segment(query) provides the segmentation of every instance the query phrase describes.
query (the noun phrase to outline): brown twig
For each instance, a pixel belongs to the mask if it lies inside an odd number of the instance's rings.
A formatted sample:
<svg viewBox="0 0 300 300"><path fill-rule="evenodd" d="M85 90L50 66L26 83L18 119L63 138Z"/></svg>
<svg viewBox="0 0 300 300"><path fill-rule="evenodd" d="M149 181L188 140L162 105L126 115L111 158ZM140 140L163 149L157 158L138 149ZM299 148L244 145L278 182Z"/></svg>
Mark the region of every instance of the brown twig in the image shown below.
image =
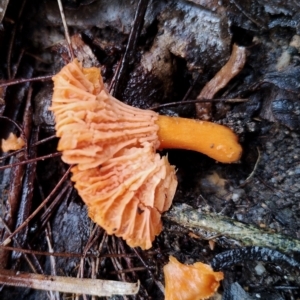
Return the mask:
<svg viewBox="0 0 300 300"><path fill-rule="evenodd" d="M133 276L134 280L136 280L138 278L137 275L134 270L134 266L133 266L131 257L124 257L124 261L125 261L128 268L129 269L133 271L131 272ZM124 245L124 241L120 239L119 240L119 246L121 250L122 253L126 253L126 249Z"/></svg>
<svg viewBox="0 0 300 300"><path fill-rule="evenodd" d="M105 231L100 242L99 243L98 250L99 254L102 252L103 248L103 246L107 244L108 236L106 233ZM99 256L96 260L96 265L95 270L96 268L95 272L97 273L99 269L100 263L102 259Z"/></svg>
<svg viewBox="0 0 300 300"><path fill-rule="evenodd" d="M100 230L100 228L98 225L94 224L94 227L91 233L83 251L83 257L82 255L80 262L80 266L78 270L77 277L78 278L83 278L84 276L84 260L86 256L87 252L88 252L95 242L97 240L100 238L101 234L103 234L103 230Z"/></svg>
<svg viewBox="0 0 300 300"><path fill-rule="evenodd" d="M120 67L117 72L115 79L115 84L113 88L112 94L118 98L120 98L120 89L124 80L125 80L125 75L127 71L129 65L133 63L135 50L136 49L137 41L139 37L144 23L144 19L148 4L149 0L139 0L139 1L131 30L125 52L123 56L122 61Z"/></svg>
<svg viewBox="0 0 300 300"><path fill-rule="evenodd" d="M17 72L20 65L20 63L24 55L25 50L23 49L22 48L18 58L18 61L17 61L13 71L12 78L15 78Z"/></svg>
<svg viewBox="0 0 300 300"><path fill-rule="evenodd" d="M160 281L156 280L156 278L155 278L153 273L152 272L149 268L149 267L139 253L137 249L133 248L132 249L135 253L144 266L147 270L153 281L161 291L163 294L164 292L164 287L161 283Z"/></svg>
<svg viewBox="0 0 300 300"><path fill-rule="evenodd" d="M37 271L33 264L30 260L28 256L24 251L23 253L24 257L32 271L35 273L37 273ZM7 233L10 234L11 234L11 232L8 226L2 218L0 216L0 221L4 227ZM0 249L5 250L10 250L9 248L13 249L17 249L13 247L1 247L0 245ZM20 245L19 247L18 243L16 239L15 242L18 246L20 249Z"/></svg>
<svg viewBox="0 0 300 300"><path fill-rule="evenodd" d="M0 88L1 88L18 84L41 81L51 80L54 75L47 75L45 76L41 76L33 78L24 78L11 80L5 81L0 83Z"/></svg>
<svg viewBox="0 0 300 300"><path fill-rule="evenodd" d="M111 244L109 248L108 249L110 254L115 253L119 253L118 249L117 248L116 239L118 239L114 236L111 236L110 238ZM124 269L123 268L121 263L118 259L118 257L111 257L111 261L114 266L114 268L116 271ZM122 280L126 281L126 275L122 273L118 273L117 275L120 281L121 280Z"/></svg>
<svg viewBox="0 0 300 300"><path fill-rule="evenodd" d="M148 269L144 267L133 267L129 269L124 269L116 271L111 271L110 274L114 274L127 273L133 273L139 271L145 271Z"/></svg>
<svg viewBox="0 0 300 300"><path fill-rule="evenodd" d="M148 109L153 110L155 110L163 108L177 106L189 104L201 103L204 102L204 103L209 102L216 102L235 103L243 103L248 101L248 99L234 98L227 99L223 98L210 99L202 98L201 99L193 100L184 100L176 102L171 102L163 104L153 106Z"/></svg>
<svg viewBox="0 0 300 300"><path fill-rule="evenodd" d="M9 79L13 78L11 72L11 62L12 50L14 43L17 29L19 25L19 21L24 9L26 2L26 0L22 1L21 7L18 15L17 20L12 31L11 36L11 37L8 48L7 63L7 69L8 77Z"/></svg>
<svg viewBox="0 0 300 300"><path fill-rule="evenodd" d="M63 155L62 154L61 152L56 152L51 154L39 157L32 159L28 159L28 160L17 163L10 164L3 166L0 167L0 170L2 170L10 168L21 165L26 165L24 164L32 163L38 161L47 159L59 156Z"/></svg>
<svg viewBox="0 0 300 300"><path fill-rule="evenodd" d="M24 174L26 174L26 167L22 162L27 159L27 152L24 152L17 155L17 156L13 159L19 161L13 165L16 165L11 170L11 182L9 188L9 195L7 200L8 206L8 211L6 212L5 221L9 229L11 230L15 227L18 220L17 216L20 205L21 195L22 195L23 181ZM31 103L32 90L30 87L29 89L26 101L23 119L23 127L25 130L21 130L26 146L27 146L29 136L30 136L31 127L31 123L32 114L30 109ZM10 254L4 251L0 251L0 264L4 269L8 263L8 255ZM16 125L18 124L11 119L3 117L12 122L20 129L20 126ZM5 240L8 234L7 230L3 238Z"/></svg>
<svg viewBox="0 0 300 300"><path fill-rule="evenodd" d="M74 57L74 52L72 46L71 40L68 29L64 12L63 7L61 0L57 0L61 17L63 23L65 36L66 40L68 44L69 53L71 60L74 60L75 56Z"/></svg>
<svg viewBox="0 0 300 300"><path fill-rule="evenodd" d="M72 191L72 189L69 184L67 184L63 187L62 187L57 196L56 196L48 207L44 206L45 210L43 214L42 214L39 220L40 224L39 225L38 230L35 234L32 240L33 241L41 232L45 227L51 216L56 206L63 200L63 196L65 195L65 199L68 199ZM46 197L42 196L41 198L43 199ZM40 193L42 192L40 187Z"/></svg>
<svg viewBox="0 0 300 300"><path fill-rule="evenodd" d="M241 5L234 0L231 0L241 13L243 14L259 28L268 29L263 23L259 22L253 18L252 17L249 13L247 13L245 9L243 9Z"/></svg>
<svg viewBox="0 0 300 300"><path fill-rule="evenodd" d="M50 253L54 252L52 244L52 233L50 224L48 221L47 226L45 229L45 237L47 242L48 248ZM56 264L55 257L51 255L49 258L50 262L51 270L51 274L52 276L56 276L57 275L56 268ZM50 291L51 300L60 300L59 293L60 292L54 291Z"/></svg>
<svg viewBox="0 0 300 300"><path fill-rule="evenodd" d="M32 202L34 187L34 182L36 170L36 162L26 165L26 169L22 187L22 190L16 226L17 227L29 216L32 208ZM16 237L18 241L22 247L24 246L26 241L28 232L28 228L19 233ZM38 138L39 130L35 129L32 133L31 140L30 142L35 142ZM31 148L29 154L30 157L35 157L37 154L34 148ZM16 256L13 258L17 258Z"/></svg>
<svg viewBox="0 0 300 300"><path fill-rule="evenodd" d="M30 249L26 249L17 247L13 247L0 245L0 248L6 250L19 252L24 253L39 255L44 256L49 256L62 257L71 258L69 257L79 258L83 257L83 253L57 252L48 252L38 251ZM85 256L88 257L101 259L105 258L118 257L137 257L133 254L118 254L114 253L110 254L104 254L100 256L100 250L98 250L99 254L86 253Z"/></svg>
<svg viewBox="0 0 300 300"><path fill-rule="evenodd" d="M181 101L182 102L186 101L188 98L190 94L196 85L197 81L199 80L201 73L202 72L198 72L196 76L196 77L186 93L185 94Z"/></svg>
<svg viewBox="0 0 300 300"><path fill-rule="evenodd" d="M256 171L261 158L261 154L259 148L257 147L258 156L256 162L252 171L242 184L240 184L240 187L244 187L253 177Z"/></svg>

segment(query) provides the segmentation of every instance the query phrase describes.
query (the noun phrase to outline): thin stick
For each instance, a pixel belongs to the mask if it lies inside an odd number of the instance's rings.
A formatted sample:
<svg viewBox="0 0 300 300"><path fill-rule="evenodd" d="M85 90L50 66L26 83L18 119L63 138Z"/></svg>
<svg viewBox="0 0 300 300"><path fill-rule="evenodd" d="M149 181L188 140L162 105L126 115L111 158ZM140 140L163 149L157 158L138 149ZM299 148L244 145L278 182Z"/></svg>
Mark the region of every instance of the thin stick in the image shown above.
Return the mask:
<svg viewBox="0 0 300 300"><path fill-rule="evenodd" d="M144 19L148 4L149 0L139 0L136 10L136 12L133 23L130 33L125 52L121 62L120 66L117 71L114 82L115 84L113 87L112 95L116 96L118 97L120 92L119 90L123 83L123 80L125 80L125 75L128 69L128 66L133 63L134 59L134 55L138 39L141 33L144 23Z"/></svg>
<svg viewBox="0 0 300 300"><path fill-rule="evenodd" d="M57 152L55 153L43 156L37 158L31 159L24 161L3 166L0 167L0 170L5 170L3 169L11 168L17 166L26 164L42 160L59 156L63 155L62 154L61 152Z"/></svg>
<svg viewBox="0 0 300 300"><path fill-rule="evenodd" d="M196 77L186 93L185 94L181 101L182 102L186 101L191 93L200 77L200 74L203 72L198 72L200 73L197 73Z"/></svg>
<svg viewBox="0 0 300 300"><path fill-rule="evenodd" d="M104 259L104 258L119 257L137 257L133 254L104 254L100 256L100 254L93 254L89 253L85 254L84 253L64 252L45 252L28 249L19 248L7 246L4 246L0 245L0 249L1 249L18 252L32 254L45 256L66 257L70 258L71 257L76 258L80 258L84 256L86 257Z"/></svg>
<svg viewBox="0 0 300 300"><path fill-rule="evenodd" d="M7 62L7 66L8 78L10 79L12 78L11 69L11 59L13 46L15 41L15 37L16 35L17 29L19 25L20 18L22 14L27 0L25 0L24 2L23 0L17 19L17 21L11 33L11 37L8 48Z"/></svg>
<svg viewBox="0 0 300 300"><path fill-rule="evenodd" d="M48 246L49 252L52 253L54 252L52 245L51 231L51 227L49 221L47 224L47 228L45 228L45 233L46 239ZM55 257L51 255L50 258L51 274L52 276L56 276L56 264ZM59 292L55 291L50 291L50 293L51 299L55 300L59 300L60 299L59 294Z"/></svg>
<svg viewBox="0 0 300 300"><path fill-rule="evenodd" d="M102 250L104 245L106 245L108 239L108 235L104 232L101 240L98 247L98 253L101 254ZM96 263L96 273L98 273L99 269L100 262L104 259L103 258L99 256L98 258L97 256Z"/></svg>
<svg viewBox="0 0 300 300"><path fill-rule="evenodd" d="M138 271L145 271L148 269L144 267L133 267L130 269L124 269L115 271L111 271L110 274L114 274L127 273L132 273Z"/></svg>
<svg viewBox="0 0 300 300"><path fill-rule="evenodd" d="M49 137L48 137L44 139L43 139L31 144L28 148L29 149L30 149L41 144L53 139L57 137L54 135ZM4 156L0 157L0 163L3 159L4 160L9 157L16 155L16 154L21 152L25 150L27 150L28 149L24 147L20 149L12 152Z"/></svg>
<svg viewBox="0 0 300 300"><path fill-rule="evenodd" d="M259 28L268 29L268 27L267 27L261 22L259 22L256 20L248 13L246 11L241 5L234 0L231 0L238 9L243 14Z"/></svg>
<svg viewBox="0 0 300 300"><path fill-rule="evenodd" d="M53 73L53 75L39 76L40 77L31 78L25 79L27 78L21 79L10 80L0 83L0 88L14 85L19 84L25 83L29 82L42 81L50 80L54 75Z"/></svg>
<svg viewBox="0 0 300 300"><path fill-rule="evenodd" d="M258 157L256 161L255 165L252 172L250 174L246 179L240 186L241 187L245 186L252 178L253 177L255 173L261 158L261 155L258 147L257 146Z"/></svg>
<svg viewBox="0 0 300 300"><path fill-rule="evenodd" d="M22 49L20 54L18 58L18 61L16 63L12 76L12 78L15 78L16 74L18 70L22 59L24 55L25 50L23 49Z"/></svg>
<svg viewBox="0 0 300 300"><path fill-rule="evenodd" d="M37 271L33 264L30 260L27 254L27 253L22 252L24 253L22 253L29 266L34 273L37 273ZM7 233L11 234L11 231L3 219L0 216L0 221L7 232ZM15 238L15 243L16 243L19 248L20 246L17 240Z"/></svg>
<svg viewBox="0 0 300 300"><path fill-rule="evenodd" d="M48 221L49 223L49 220L53 214L54 211L58 204L64 200L67 201L72 192L72 186L66 185L60 190L60 191L57 196L56 196L48 207L45 207L45 211L44 212L41 216L39 222L39 230L35 233L35 237L39 235L41 231L45 226ZM42 199L46 198L43 195Z"/></svg>
<svg viewBox="0 0 300 300"><path fill-rule="evenodd" d="M176 102L171 102L163 104L153 106L148 109L152 110L161 109L161 108L177 106L182 105L198 103L205 102L217 102L236 103L243 103L248 101L248 99L234 98L227 99L223 98L210 99L204 98L198 98L200 99L192 100L187 100Z"/></svg>
<svg viewBox="0 0 300 300"><path fill-rule="evenodd" d="M110 280L88 279L82 279L59 276L51 276L29 273L22 273L10 270L1 269L0 272L0 282L1 284L49 291L56 291L66 293L86 294L104 297L102 296L125 295L134 295L138 293L139 289L139 282L135 283L119 282Z"/></svg>
<svg viewBox="0 0 300 300"><path fill-rule="evenodd" d="M152 279L163 294L165 291L164 287L161 283L160 281L156 280L155 276L154 275L150 269L149 268L149 267L141 256L136 248L132 248L132 249L138 257L150 275Z"/></svg>
<svg viewBox="0 0 300 300"><path fill-rule="evenodd" d="M63 6L62 5L61 0L57 0L61 16L62 22L63 22L65 37L68 44L69 52L69 53L71 60L75 60L73 59L75 58L73 50L69 33L68 28L66 21L65 15L63 10Z"/></svg>

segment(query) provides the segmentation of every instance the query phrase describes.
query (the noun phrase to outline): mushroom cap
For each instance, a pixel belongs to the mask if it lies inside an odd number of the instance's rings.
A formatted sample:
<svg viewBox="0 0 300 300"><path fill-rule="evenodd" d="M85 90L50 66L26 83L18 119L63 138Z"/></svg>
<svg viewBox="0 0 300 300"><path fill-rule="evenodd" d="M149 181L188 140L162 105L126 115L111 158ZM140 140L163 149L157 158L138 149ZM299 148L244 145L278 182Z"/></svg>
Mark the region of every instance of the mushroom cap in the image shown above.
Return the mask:
<svg viewBox="0 0 300 300"><path fill-rule="evenodd" d="M219 286L219 281L224 278L223 272L214 272L212 268L208 265L198 262L191 265L187 265L181 264L175 257L171 256L169 258L169 263L164 267L165 285L165 300L195 300L206 299L210 297L215 293Z"/></svg>
<svg viewBox="0 0 300 300"><path fill-rule="evenodd" d="M158 118L158 114L152 111L135 108L125 104L112 97L105 89L99 68L83 68L76 59L67 65L57 74L53 77L54 85L54 92L50 109L54 112L56 124L55 126L56 134L60 139L58 146L58 150L63 152L62 160L69 164L78 164L79 169L83 170L98 166L112 157L118 152L124 148L140 146L147 142L151 143L156 150L160 144L157 136L158 126L155 122Z"/></svg>
<svg viewBox="0 0 300 300"><path fill-rule="evenodd" d="M72 179L79 194L88 207L89 216L109 233L121 237L132 247L140 246L143 250L150 248L155 237L162 230L161 214L170 207L176 190L177 184L174 167L170 165L166 157L161 157L156 153L159 143L157 132L159 127L156 123L158 116L155 112L132 107L125 104L112 97L105 89L99 69L95 68L83 68L78 61L74 60L53 77L54 85L54 91L51 109L55 115L57 136L61 138L57 149L63 152L62 160L69 164L77 164L72 169Z"/></svg>

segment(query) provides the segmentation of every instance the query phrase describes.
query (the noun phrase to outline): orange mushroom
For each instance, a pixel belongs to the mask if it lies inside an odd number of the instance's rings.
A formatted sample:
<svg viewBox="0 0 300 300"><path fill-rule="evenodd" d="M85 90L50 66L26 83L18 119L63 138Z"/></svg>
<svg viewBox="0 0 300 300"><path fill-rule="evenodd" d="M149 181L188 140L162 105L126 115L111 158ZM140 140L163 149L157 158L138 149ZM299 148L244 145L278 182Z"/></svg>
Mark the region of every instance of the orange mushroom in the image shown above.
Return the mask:
<svg viewBox="0 0 300 300"><path fill-rule="evenodd" d="M200 151L222 162L232 162L238 160L241 154L241 148L237 141L237 137L226 127L207 122L198 122L187 119L175 118L160 116L153 111L140 109L129 106L112 97L105 89L99 68L83 68L76 58L53 77L54 85L54 91L51 109L54 113L56 121L56 133L60 140L57 149L63 152L62 157L63 161L69 164L77 164L72 170L75 186L83 200L87 204L90 217L108 232L124 238L131 247L138 246L144 249L150 248L155 237L161 230L160 214L170 207L176 190L177 184L174 167L170 166L166 157L161 158L155 151L160 147L183 148Z"/></svg>
<svg viewBox="0 0 300 300"><path fill-rule="evenodd" d="M79 165L79 169L86 169L99 165L125 147L140 146L145 142L151 142L154 148L177 148L193 150L203 153L221 162L231 163L236 161L240 158L242 150L237 137L229 128L215 123L190 119L161 116L151 110L144 110L129 106L119 101L113 97L105 90L99 68L82 68L78 61L74 60L53 77L54 85L54 92L51 110L55 113L57 135L60 139L58 149L63 152L63 159L66 163Z"/></svg>
<svg viewBox="0 0 300 300"><path fill-rule="evenodd" d="M197 262L192 265L187 265L181 264L175 257L171 256L169 258L169 263L163 268L165 280L165 300L196 300L206 299L212 296L217 290L224 276L223 272L214 272L210 266L200 262Z"/></svg>
<svg viewBox="0 0 300 300"><path fill-rule="evenodd" d="M60 140L57 149L63 152L62 159L67 163L76 165L72 170L72 179L79 194L88 207L89 216L110 234L114 234L126 240L127 244L133 247L139 246L143 249L150 248L155 237L162 230L161 213L170 208L177 186L177 181L174 167L170 165L166 157L161 157L155 152L159 145L157 120L158 114L152 111L135 108L124 104L111 96L104 88L99 68L82 68L78 61L74 60L53 77L54 85L54 91L51 109L54 113L56 121L56 133Z"/></svg>

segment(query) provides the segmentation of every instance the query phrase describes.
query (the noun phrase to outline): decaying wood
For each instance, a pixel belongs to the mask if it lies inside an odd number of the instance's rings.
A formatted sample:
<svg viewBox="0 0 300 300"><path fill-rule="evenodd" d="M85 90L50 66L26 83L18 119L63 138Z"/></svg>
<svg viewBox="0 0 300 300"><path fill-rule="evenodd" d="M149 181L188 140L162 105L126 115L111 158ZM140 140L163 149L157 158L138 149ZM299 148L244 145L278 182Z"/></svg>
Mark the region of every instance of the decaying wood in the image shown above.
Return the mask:
<svg viewBox="0 0 300 300"><path fill-rule="evenodd" d="M222 216L215 214L209 214L200 212L187 205L184 204L180 205L174 205L172 209L164 215L165 219L178 223L180 225L188 228L201 229L207 230L216 234L226 236L230 238L238 240L243 246L258 246L276 249L285 253L300 252L300 241L285 235L263 230L251 225L241 223L228 217Z"/></svg>

